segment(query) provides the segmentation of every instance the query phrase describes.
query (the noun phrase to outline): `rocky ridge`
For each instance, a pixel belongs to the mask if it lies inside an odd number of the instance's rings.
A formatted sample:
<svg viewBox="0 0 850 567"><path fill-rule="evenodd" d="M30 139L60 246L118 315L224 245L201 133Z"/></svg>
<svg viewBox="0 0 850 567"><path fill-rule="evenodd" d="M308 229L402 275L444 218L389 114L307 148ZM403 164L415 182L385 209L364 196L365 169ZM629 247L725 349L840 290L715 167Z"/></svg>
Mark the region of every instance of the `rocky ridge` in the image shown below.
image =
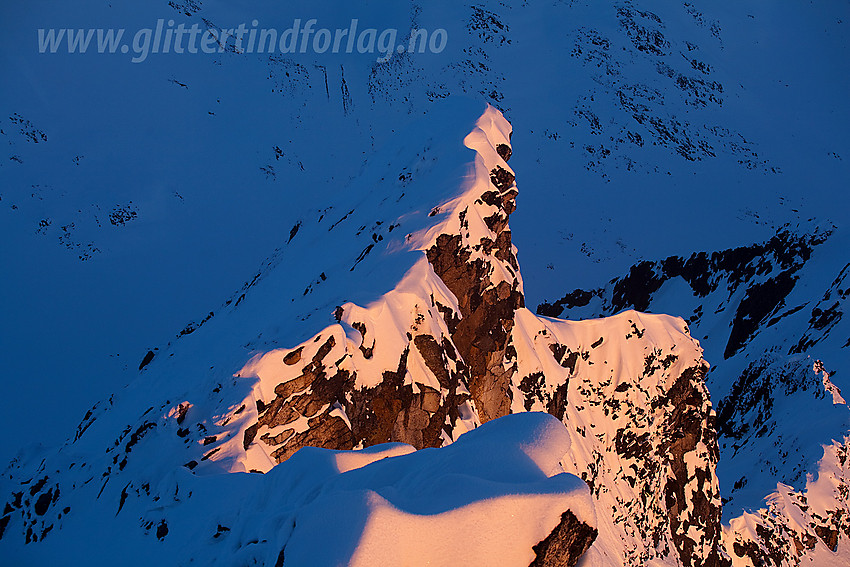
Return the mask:
<svg viewBox="0 0 850 567"><path fill-rule="evenodd" d="M149 407L137 424L127 426L106 450L109 463L101 475L95 472L101 465L68 463L62 452L44 459L31 477L24 459L14 463L5 477L22 488L13 491L4 516L4 541L50 542L52 530L74 520L73 507L65 503L80 498L99 476L96 499L116 497L118 514L133 500L146 537L176 542L174 518L163 511L192 501L198 479L222 476L221 472L273 472L308 445L337 451L399 441L418 449L450 445L464 433L510 413L544 410L565 423L570 447L558 468L580 477L590 486L593 504L598 513L598 538L565 514L555 530L536 547L540 564L550 564L554 555L570 565L595 537L587 553L596 563L615 565L661 560L674 565L720 565L724 562L719 529L720 497L714 472L717 456L713 411L703 380L705 369L701 350L681 319L627 312L605 320L573 322L539 318L524 307L522 281L508 223L518 193L510 166L510 124L490 106L463 143L475 153L459 194L431 209L430 224L403 237L406 249L413 253L412 266L392 290L366 306L345 302L334 311L337 322L296 347L259 353L236 373L230 385L216 385L209 394ZM111 401L92 410L80 426L75 441L83 446L110 412ZM160 461L163 453L183 463L175 469ZM172 490L167 508L158 503ZM153 358L142 373L157 365Z"/></svg>
<svg viewBox="0 0 850 567"><path fill-rule="evenodd" d="M619 562L641 562L664 557L688 565L722 565L719 537L720 498L714 468L717 458L713 411L703 380L706 369L700 349L680 320L629 313L600 322L573 323L540 319L524 308L522 283L507 221L515 206L516 188L509 166L509 127L493 108L479 121L480 130L465 141L478 152L477 179L465 196L439 209L447 220L410 239L425 254L397 288L371 306L343 305L336 311L339 322L294 348L270 351L244 368L240 375L259 378L252 396L246 399L242 442L245 469L265 470L309 443L338 450L390 441L407 442L418 448L444 445L472 427L512 412L547 411L565 422L574 436L571 472L587 480L600 507L617 509L616 515L599 519L619 539L598 545ZM239 452L234 440L224 454ZM385 322L392 307L393 325Z"/></svg>

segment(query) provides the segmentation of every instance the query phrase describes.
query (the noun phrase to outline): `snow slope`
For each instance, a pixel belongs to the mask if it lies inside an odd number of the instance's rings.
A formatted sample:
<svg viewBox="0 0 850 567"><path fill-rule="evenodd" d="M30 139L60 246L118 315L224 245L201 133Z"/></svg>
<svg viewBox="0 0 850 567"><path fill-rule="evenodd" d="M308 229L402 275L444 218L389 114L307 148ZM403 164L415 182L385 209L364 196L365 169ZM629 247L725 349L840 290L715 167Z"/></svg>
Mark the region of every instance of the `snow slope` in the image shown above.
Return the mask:
<svg viewBox="0 0 850 567"><path fill-rule="evenodd" d="M40 544L3 548L4 564L31 565L110 561L119 556L122 565L170 564L347 565L411 564L449 565L467 561L478 564L528 565L545 554L531 548L561 526L570 529L585 527L576 540L585 547L595 518L586 484L561 471L559 463L570 442L563 425L547 414L526 414L487 424L446 449L415 452L406 444L385 444L354 452L307 448L267 475L235 474L196 476L179 467L154 484L127 484L116 509L112 499L96 498L95 486L78 489L64 502L72 509L57 517L55 531ZM145 502L153 494L156 507Z"/></svg>

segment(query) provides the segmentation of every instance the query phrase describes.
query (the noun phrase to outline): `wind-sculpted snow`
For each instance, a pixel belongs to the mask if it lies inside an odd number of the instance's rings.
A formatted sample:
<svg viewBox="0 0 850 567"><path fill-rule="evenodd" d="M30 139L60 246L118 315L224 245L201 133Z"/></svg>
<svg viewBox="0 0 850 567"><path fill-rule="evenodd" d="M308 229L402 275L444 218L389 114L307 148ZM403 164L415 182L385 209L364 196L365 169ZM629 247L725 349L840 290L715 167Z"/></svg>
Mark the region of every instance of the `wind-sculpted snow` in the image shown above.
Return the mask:
<svg viewBox="0 0 850 567"><path fill-rule="evenodd" d="M405 444L384 444L353 452L306 448L266 475L226 474L194 476L184 469L170 472L156 484L130 482L122 491L119 503L94 497L94 487L70 487L64 512L55 508L59 489L35 478L22 497L9 505L17 511L34 503L32 513L55 522L56 534L38 534L30 547L8 545L13 535L7 532L2 543L4 564L25 565L79 563L95 564L119 557L122 565L353 565L431 564L574 565L596 536L594 510L587 486L579 478L565 473L559 464L570 443L565 427L551 416L537 413L514 416L485 425L445 449L418 452ZM566 551L536 544L566 529ZM151 473L157 463L148 463Z"/></svg>
<svg viewBox="0 0 850 567"><path fill-rule="evenodd" d="M484 421L509 413L509 375L493 351L500 347L482 348L488 337L497 337L503 351L507 338L506 331L493 323L493 315L509 322L513 307L522 303L521 285L506 223L516 192L508 166L495 148L508 143L510 131L508 123L491 106L463 142L477 154L458 196L429 210L433 225L405 236L403 246L419 257L394 289L366 307L347 302L334 310L338 322L294 349L268 352L241 369L240 376L259 379L251 397L243 402L246 412L238 418L248 425L223 454L239 452L239 441L247 452L245 469L266 470L306 444L345 449L396 440L410 443L418 448L439 446ZM500 190L490 174L502 170L509 179ZM455 242L446 259L439 254L447 239ZM438 277L433 267L445 274L455 268L456 277ZM380 246L392 254L396 245Z"/></svg>
<svg viewBox="0 0 850 567"><path fill-rule="evenodd" d="M479 129L465 140L479 152L477 175L467 196L439 208L450 219L425 232L423 244L430 266L421 259L396 289L365 309L348 304L338 309L340 324L291 349L271 351L240 373L259 377L259 388L244 402L246 430L231 441L223 454L239 453L239 439L246 452L244 467L263 470L305 445L348 448L393 440L409 442L418 448L445 444L475 425L511 412L539 409L556 415L581 437L573 471L590 483L601 506L617 513L602 520L609 531L594 548L600 562L629 563L668 558L690 565L718 565L720 500L713 469L717 456L711 405L702 381L705 371L700 349L680 320L620 316L598 323L545 322L524 309L517 263L506 222L517 193L506 163L494 150L509 141L507 124L491 110L479 122ZM346 341L346 327L353 329L354 341ZM255 404L259 421L251 424Z"/></svg>
<svg viewBox="0 0 850 567"><path fill-rule="evenodd" d="M73 425L92 402L128 382L145 354L210 322L265 275L268 263L290 262L291 243L304 238L323 211L330 225L351 211L352 180L408 126L445 97L462 94L492 103L514 121L524 178L541 190L526 194L512 225L523 240L524 274L536 278L534 302L559 297L567 287L592 287L638 260L738 246L767 239L770 223L841 217L848 208L840 181L848 177L846 87L830 78L847 77L846 6L788 3L777 6L744 3L620 1L606 4L591 0L514 4L494 0L430 4L417 1L369 4L261 1L236 6L201 1L138 2L83 0L1 19L3 49L18 58L5 61L9 87L0 91L0 227L6 271L17 276L3 279L8 332L2 341L10 374L37 373L40 381L5 380L3 395L29 397L52 376L73 376L50 382L60 401L44 398L45 417L21 434L28 442ZM97 54L93 42L87 53L38 53L38 28L125 27L125 39L161 20L204 31L250 25L256 17L259 27L283 29L316 18L318 27L347 29L355 17L362 28L397 29L402 42L412 28L447 29L448 43L442 53L401 53L379 63L373 53L239 53L231 40L221 54L152 54L143 64L130 63L133 53ZM358 218L364 238L348 269L368 246L376 221L397 216ZM322 287L324 266L317 266L298 291ZM415 162L399 164L391 179L408 179ZM66 85L85 76L82 87L69 93ZM8 410L25 420L24 406Z"/></svg>

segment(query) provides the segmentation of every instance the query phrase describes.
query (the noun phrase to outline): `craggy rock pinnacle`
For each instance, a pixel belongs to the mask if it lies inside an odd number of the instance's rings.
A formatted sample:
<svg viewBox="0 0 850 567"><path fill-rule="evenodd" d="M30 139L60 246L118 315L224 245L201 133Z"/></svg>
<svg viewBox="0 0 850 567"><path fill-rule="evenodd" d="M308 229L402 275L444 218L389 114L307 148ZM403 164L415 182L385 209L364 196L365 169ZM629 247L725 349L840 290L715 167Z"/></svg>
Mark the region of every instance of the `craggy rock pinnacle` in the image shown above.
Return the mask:
<svg viewBox="0 0 850 567"><path fill-rule="evenodd" d="M482 423L510 413L511 399L511 382L515 369L505 365L506 349L516 310L524 306L524 297L520 290L519 269L513 250L510 231L507 227L508 217L515 208L516 189L513 174L498 165L490 173L491 184L497 189L484 192L474 206L495 207L496 211L483 219L496 238L482 237L479 243L464 245L461 235L440 234L433 246L427 250L427 258L433 269L457 299L462 318L452 333L452 340L469 368L469 387ZM511 281L502 281L494 286L490 280L494 262L501 262L514 277ZM512 154L508 144L499 144L496 150L504 160ZM484 256L472 259L473 251L482 251ZM460 211L461 223L468 210Z"/></svg>
<svg viewBox="0 0 850 567"><path fill-rule="evenodd" d="M510 387L513 369L504 367L505 353L515 310L523 306L524 301L516 280L511 284L504 280L494 287L489 282L486 261L479 259L470 262L470 251L461 249L459 236L441 235L434 246L428 250L428 259L436 272L458 299L462 317L452 335L452 340L469 368L469 387L483 423L510 412ZM510 233L506 231L507 237L501 239L501 246L494 255L498 261L498 254L510 254L512 260Z"/></svg>
<svg viewBox="0 0 850 567"><path fill-rule="evenodd" d="M450 220L424 249L426 262L418 278L438 278L429 296L415 305L409 328L390 327L372 319L364 309L348 304L337 309L339 325L350 325L362 338L358 348L346 350L343 327L332 327L292 350L269 353L281 379L272 399L260 398L257 422L248 427L245 447L250 455L259 442L267 446L275 463L286 459L305 444L340 449L392 441L406 442L417 448L442 446L473 426L518 411L547 411L565 423L573 433L574 451L564 460L567 470L588 482L598 510L613 510L612 515L600 515L609 532L621 534L616 562L639 565L653 559L672 560L686 567L721 567L729 564L721 550L720 497L715 470L718 457L714 413L704 382L705 367L700 349L681 320L628 312L603 320L574 323L539 319L525 309L521 278L508 224L517 196L514 174L506 167L511 148L505 140L491 145L487 177L474 186L480 191L448 213ZM587 526L577 528L565 517L560 528L538 546L536 565L571 565L595 537ZM368 381L376 356L386 356L387 332L407 335L391 369L382 368L379 380Z"/></svg>
<svg viewBox="0 0 850 567"><path fill-rule="evenodd" d="M517 195L514 175L501 165L494 166L478 195L471 192L454 212L459 232L439 234L424 252L430 269L454 297L428 299L429 306L420 306L410 328L389 331L407 335L407 346L398 354L396 368L380 370L380 380L364 384L358 381L368 373L357 366L360 359L365 367L390 338L380 326L358 317L355 305L337 308L336 319L358 331L362 341L356 353L347 352L341 327L332 328L280 357L281 381L269 392L255 393L253 405L257 406L257 420L244 430L242 448L248 452L257 443L267 446L268 456L278 464L304 446L344 449L387 442L404 442L419 448L440 446L468 428L511 413L513 367L506 363L506 350L517 309L524 307L519 269L507 223ZM488 147L498 161L510 155L510 146L503 142ZM428 369L428 380L409 380L419 363ZM469 226L471 218L479 219L478 237L472 239ZM458 420L470 422L458 430ZM433 332L442 326L447 332ZM417 331L420 326L431 332ZM459 312L450 306L456 302Z"/></svg>

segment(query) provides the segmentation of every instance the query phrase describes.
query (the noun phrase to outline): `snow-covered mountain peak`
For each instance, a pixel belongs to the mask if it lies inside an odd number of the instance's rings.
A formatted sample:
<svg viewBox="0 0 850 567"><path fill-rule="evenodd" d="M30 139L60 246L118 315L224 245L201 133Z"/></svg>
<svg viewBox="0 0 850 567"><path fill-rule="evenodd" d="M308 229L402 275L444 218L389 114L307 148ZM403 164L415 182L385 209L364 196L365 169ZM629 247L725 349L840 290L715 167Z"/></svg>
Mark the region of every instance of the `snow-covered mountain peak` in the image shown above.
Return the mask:
<svg viewBox="0 0 850 567"><path fill-rule="evenodd" d="M416 132L428 150L416 153L426 165L390 181L366 167L359 182L378 182L358 204L326 229L321 215L315 228L302 225L290 237L286 258L305 258L297 273L289 272L286 259L270 266L238 300L146 362L137 382L89 413L74 439L57 452L15 462L7 474L12 492L2 544L61 541L90 514L100 515L113 499L124 518L137 514L141 521L140 542L179 541L187 534L181 520L200 486L218 482L255 485L250 472L266 472L271 479L298 467L287 464L310 446L334 450L335 471L377 470L374 456L425 459L428 447L450 446L482 425L512 413L542 409L567 425L521 433L515 445L545 478L571 473L588 483L596 519L577 509L562 517L539 554L574 539L582 552L596 535L580 526L582 520L598 526L599 536L589 552L595 563L611 565L650 560L706 565L720 564L719 495L714 471L717 455L712 408L702 379L706 368L701 349L680 318L626 312L607 319L570 322L538 317L525 308L521 277L508 221L518 193L511 168L510 126L494 107L486 107L465 135L434 137L433 130ZM234 333L250 333L260 321L272 321L288 310L280 284L305 272L308 265L323 274L301 296L334 314L336 321L303 340L249 355L234 340ZM351 262L342 251L325 264L307 253L338 242L338 231L356 231L352 254L365 227L359 220L387 209L395 218L375 221L367 244ZM385 537L373 522L395 521L381 500L372 499L362 543ZM327 301L350 294L348 286L391 290L367 303ZM207 504L224 513L241 513L247 503L233 496ZM502 438L517 420L480 429ZM471 106L449 101L445 117ZM388 442L405 444L348 456ZM173 381L177 373L194 374L194 381ZM80 498L99 503L80 513ZM123 416L136 414L139 420L122 427ZM160 503L173 489L172 504L163 509ZM289 538L282 531L266 542ZM451 186L433 187L437 179Z"/></svg>

